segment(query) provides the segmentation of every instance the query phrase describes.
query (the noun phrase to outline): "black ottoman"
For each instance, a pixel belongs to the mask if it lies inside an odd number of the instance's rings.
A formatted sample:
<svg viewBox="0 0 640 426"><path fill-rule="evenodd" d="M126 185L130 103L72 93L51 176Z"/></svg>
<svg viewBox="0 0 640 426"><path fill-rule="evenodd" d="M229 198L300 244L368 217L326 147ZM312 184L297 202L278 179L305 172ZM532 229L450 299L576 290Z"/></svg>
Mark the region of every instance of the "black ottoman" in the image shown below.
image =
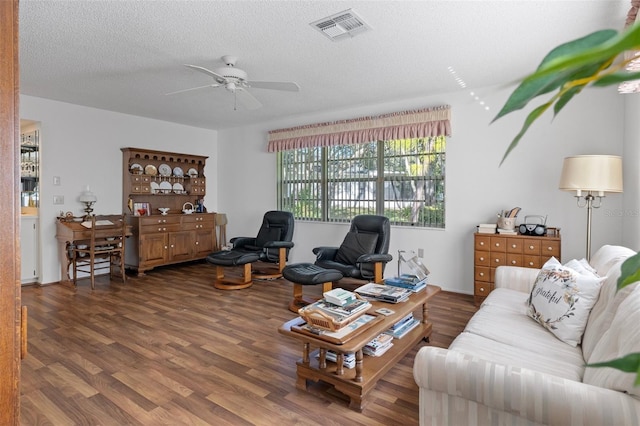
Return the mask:
<svg viewBox="0 0 640 426"><path fill-rule="evenodd" d="M315 299L307 298L303 297L303 285L316 285L321 284L323 293L332 289L333 282L342 279L343 275L340 271L333 269L326 269L311 263L300 263L286 266L282 271L283 277L293 283L293 299L289 305L289 309L293 312L297 313L300 308L316 301Z"/></svg>
<svg viewBox="0 0 640 426"><path fill-rule="evenodd" d="M260 257L260 253L246 252L238 250L232 251L223 251L215 252L206 257L206 261L216 266L216 280L214 283L214 287L225 290L231 290L247 288L253 284L251 272L251 263L258 261ZM240 279L234 278L225 278L224 273L224 267L235 267L238 266L243 266L243 274Z"/></svg>

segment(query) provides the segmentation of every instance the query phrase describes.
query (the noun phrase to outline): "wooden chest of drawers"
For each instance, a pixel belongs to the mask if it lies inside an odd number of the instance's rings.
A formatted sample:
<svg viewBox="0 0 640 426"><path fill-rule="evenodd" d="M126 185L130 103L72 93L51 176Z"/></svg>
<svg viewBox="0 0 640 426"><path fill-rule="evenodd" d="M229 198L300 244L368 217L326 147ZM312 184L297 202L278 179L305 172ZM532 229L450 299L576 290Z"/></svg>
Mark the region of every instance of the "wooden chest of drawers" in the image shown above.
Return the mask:
<svg viewBox="0 0 640 426"><path fill-rule="evenodd" d="M554 257L561 261L561 236L552 237L548 236L537 237L533 236L490 234L474 233L474 295L476 304L480 304L494 287L494 279L495 271L498 266L518 266L532 268L540 268L549 258Z"/></svg>

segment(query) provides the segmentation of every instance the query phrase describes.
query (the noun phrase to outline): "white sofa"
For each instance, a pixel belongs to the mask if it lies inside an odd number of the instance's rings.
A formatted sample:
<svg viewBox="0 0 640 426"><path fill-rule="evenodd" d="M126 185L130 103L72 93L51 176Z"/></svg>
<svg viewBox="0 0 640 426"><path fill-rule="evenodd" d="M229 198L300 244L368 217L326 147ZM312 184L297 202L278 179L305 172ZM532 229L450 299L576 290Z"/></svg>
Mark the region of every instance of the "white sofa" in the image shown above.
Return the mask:
<svg viewBox="0 0 640 426"><path fill-rule="evenodd" d="M419 387L420 424L479 425L635 425L640 424L640 387L634 387L635 374L608 368L586 368L584 364L610 360L631 353L640 352L640 286L633 284L617 292L616 286L621 263L636 252L620 246L603 246L592 257L590 264L604 280L598 298L589 315L581 344L574 347L564 343L528 316L526 302L539 270L515 267L499 267L496 271L495 290L491 292L464 330L447 349L426 346L420 349L414 361L414 377Z"/></svg>

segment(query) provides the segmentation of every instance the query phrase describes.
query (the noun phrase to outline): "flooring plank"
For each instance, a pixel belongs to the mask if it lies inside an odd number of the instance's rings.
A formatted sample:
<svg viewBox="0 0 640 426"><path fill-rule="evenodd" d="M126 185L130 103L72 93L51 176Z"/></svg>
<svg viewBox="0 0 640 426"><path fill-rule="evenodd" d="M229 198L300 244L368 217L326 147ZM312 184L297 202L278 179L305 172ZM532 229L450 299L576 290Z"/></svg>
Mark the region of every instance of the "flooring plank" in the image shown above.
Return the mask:
<svg viewBox="0 0 640 426"><path fill-rule="evenodd" d="M287 309L294 287L284 279L268 281L257 280L247 289L232 291L217 290L213 286L214 269L202 261L151 270L142 276L130 276L126 283L103 276L97 277L95 290L91 291L88 280L80 280L77 289L67 285L27 286L22 288L22 303L29 308L28 354L21 366L21 419L23 425L35 426L62 425L291 425L418 425L418 389L413 379L413 359L422 343L416 346L383 377L369 395L370 400L362 412L349 409L346 397L325 383L309 383L307 392L296 388L296 362L302 354L302 344L276 332L279 325L297 316ZM433 297L428 315L434 326L429 345L445 347L458 335L476 310L472 296L443 292ZM320 296L319 288L305 288L305 294Z"/></svg>

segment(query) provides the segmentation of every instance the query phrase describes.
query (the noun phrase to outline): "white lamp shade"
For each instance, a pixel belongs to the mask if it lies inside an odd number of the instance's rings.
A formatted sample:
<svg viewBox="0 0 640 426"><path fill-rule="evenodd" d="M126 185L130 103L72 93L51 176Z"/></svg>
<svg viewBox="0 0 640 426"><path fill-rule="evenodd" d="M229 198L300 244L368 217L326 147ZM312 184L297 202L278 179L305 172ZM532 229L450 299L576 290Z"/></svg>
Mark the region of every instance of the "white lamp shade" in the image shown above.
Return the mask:
<svg viewBox="0 0 640 426"><path fill-rule="evenodd" d="M97 200L97 198L92 192L88 191L83 191L79 197L79 201L82 202L96 202Z"/></svg>
<svg viewBox="0 0 640 426"><path fill-rule="evenodd" d="M568 157L564 159L559 189L567 191L580 191L605 192L619 193L623 191L622 168L622 160L620 156L604 155L581 155L577 156Z"/></svg>

